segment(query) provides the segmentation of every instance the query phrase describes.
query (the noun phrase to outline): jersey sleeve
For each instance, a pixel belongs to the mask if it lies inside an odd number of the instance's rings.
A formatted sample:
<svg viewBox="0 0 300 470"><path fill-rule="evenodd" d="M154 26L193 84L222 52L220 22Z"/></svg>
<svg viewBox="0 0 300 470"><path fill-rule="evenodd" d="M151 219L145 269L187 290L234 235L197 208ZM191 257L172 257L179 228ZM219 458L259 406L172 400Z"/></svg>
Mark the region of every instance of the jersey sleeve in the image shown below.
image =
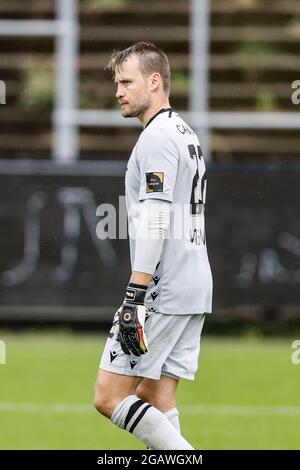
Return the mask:
<svg viewBox="0 0 300 470"><path fill-rule="evenodd" d="M139 194L139 201L150 199L158 199L172 202L177 173L179 158L179 153L175 143L172 139L163 129L157 128L146 129L139 139L137 150L137 160L139 167L141 179L141 184Z"/></svg>

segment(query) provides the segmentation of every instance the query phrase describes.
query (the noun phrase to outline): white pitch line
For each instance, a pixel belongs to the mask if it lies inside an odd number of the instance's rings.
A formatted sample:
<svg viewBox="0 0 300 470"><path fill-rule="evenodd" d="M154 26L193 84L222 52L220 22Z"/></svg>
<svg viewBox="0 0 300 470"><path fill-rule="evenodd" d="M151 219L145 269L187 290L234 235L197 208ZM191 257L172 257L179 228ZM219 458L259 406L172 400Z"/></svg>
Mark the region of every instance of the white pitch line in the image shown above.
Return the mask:
<svg viewBox="0 0 300 470"><path fill-rule="evenodd" d="M0 402L0 412L13 412L36 413L84 413L93 412L93 406L85 404L75 404L41 403L28 403L6 402Z"/></svg>
<svg viewBox="0 0 300 470"><path fill-rule="evenodd" d="M273 416L277 415L286 416L300 416L300 406L273 406L229 405L188 405L181 407L184 413L191 414L204 414L227 415L250 416L252 415L259 416L267 416L265 415Z"/></svg>
<svg viewBox="0 0 300 470"><path fill-rule="evenodd" d="M185 405L179 408L181 412L188 414L211 414L215 415L258 416L300 416L300 406L260 406L238 405L203 405ZM43 403L35 403L1 402L0 400L0 412L12 412L35 413L77 413L81 414L90 413L94 413L95 411L92 405L84 404Z"/></svg>

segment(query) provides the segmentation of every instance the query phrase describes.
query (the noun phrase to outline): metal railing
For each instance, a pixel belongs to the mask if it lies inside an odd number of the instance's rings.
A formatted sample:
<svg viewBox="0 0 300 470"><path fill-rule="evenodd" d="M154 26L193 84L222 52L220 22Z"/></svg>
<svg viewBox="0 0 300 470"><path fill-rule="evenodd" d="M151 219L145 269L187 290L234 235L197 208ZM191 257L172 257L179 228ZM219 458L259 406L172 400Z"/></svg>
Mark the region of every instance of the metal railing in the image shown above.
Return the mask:
<svg viewBox="0 0 300 470"><path fill-rule="evenodd" d="M65 165L74 163L79 158L78 135L78 127L85 126L139 127L140 123L135 119L124 119L118 111L102 110L79 110L77 101L78 89L78 55L79 47L78 0L56 0L56 20L49 21L35 20L0 20L0 36L53 36L56 40L56 73L55 100L53 114L54 135L53 140L53 157L55 162ZM210 112L208 100L209 92L209 56L210 0L190 0L191 9L190 16L190 37L191 47L190 62L191 82L189 102L189 111L180 113L195 129L199 135L206 154L210 158L209 139L209 133L212 128L233 129L300 129L300 113L292 112Z"/></svg>
<svg viewBox="0 0 300 470"><path fill-rule="evenodd" d="M79 35L77 7L78 7L78 0L56 0L56 20L0 20L0 36L55 37L55 65L56 71L55 78L55 94L54 109L57 111L61 110L74 112L77 108L78 67L77 69ZM55 117L57 114L55 111L53 123L54 127L53 144L53 156L58 163L69 163L75 160L78 154L77 135L77 129L75 125L70 125L66 122L56 121Z"/></svg>
<svg viewBox="0 0 300 470"><path fill-rule="evenodd" d="M188 112L179 112L196 130L200 138L205 153L209 161L211 155L209 145L209 134L211 129L284 129L300 129L300 113L286 112L209 112L209 46L210 16L210 0L190 0L191 9L190 14L190 40L191 44L190 63L191 82ZM114 127L140 127L141 125L137 119L124 119L118 111L108 110L86 110L61 108L54 111L54 121L59 125L65 128L73 128L89 126ZM78 150L73 157L77 158Z"/></svg>

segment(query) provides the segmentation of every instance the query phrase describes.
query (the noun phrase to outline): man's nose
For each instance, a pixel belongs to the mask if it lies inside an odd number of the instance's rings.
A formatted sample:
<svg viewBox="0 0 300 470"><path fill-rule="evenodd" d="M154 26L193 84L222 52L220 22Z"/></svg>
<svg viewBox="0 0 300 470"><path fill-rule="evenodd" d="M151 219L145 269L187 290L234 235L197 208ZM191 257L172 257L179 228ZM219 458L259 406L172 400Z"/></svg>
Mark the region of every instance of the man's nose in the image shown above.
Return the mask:
<svg viewBox="0 0 300 470"><path fill-rule="evenodd" d="M118 99L124 95L123 91L121 87L118 87L116 93L116 98Z"/></svg>

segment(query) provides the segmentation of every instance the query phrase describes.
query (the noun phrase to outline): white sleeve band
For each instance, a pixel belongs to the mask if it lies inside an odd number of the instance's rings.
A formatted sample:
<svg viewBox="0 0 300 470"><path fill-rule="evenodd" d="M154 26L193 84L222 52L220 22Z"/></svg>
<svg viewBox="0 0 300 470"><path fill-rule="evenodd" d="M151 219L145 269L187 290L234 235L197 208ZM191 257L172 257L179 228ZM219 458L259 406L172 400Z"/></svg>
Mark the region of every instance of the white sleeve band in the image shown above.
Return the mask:
<svg viewBox="0 0 300 470"><path fill-rule="evenodd" d="M139 221L139 227L137 232L133 271L153 274L160 258L164 242L168 235L169 231L171 202L155 199L148 199L141 202L141 209Z"/></svg>

